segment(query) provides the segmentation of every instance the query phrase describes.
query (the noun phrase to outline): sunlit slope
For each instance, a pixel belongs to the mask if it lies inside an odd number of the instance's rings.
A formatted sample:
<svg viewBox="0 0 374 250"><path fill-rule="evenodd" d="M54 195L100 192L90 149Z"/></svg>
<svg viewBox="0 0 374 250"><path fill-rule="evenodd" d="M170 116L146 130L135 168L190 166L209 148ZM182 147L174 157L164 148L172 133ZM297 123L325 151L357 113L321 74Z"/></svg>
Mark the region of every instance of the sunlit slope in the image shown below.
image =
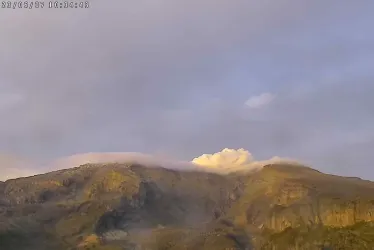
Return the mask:
<svg viewBox="0 0 374 250"><path fill-rule="evenodd" d="M356 178L349 178L327 175L303 166L292 164L272 164L255 173L233 173L226 175L198 172L183 172L154 167L150 168L142 165L120 164L87 164L79 167L26 178L22 178L0 183L0 249L138 249L208 249L324 249L373 249L374 193L374 183Z"/></svg>

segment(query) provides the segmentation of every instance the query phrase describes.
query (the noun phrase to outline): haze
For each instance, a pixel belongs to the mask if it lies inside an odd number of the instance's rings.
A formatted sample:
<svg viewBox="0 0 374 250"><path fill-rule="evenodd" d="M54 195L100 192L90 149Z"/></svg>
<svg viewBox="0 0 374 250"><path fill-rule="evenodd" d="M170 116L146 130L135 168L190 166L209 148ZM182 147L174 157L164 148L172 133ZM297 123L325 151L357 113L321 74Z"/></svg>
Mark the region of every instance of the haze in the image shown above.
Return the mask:
<svg viewBox="0 0 374 250"><path fill-rule="evenodd" d="M372 31L374 2L369 0L347 1L297 0L237 1L209 0L145 0L141 1L111 0L103 1L91 0L89 9L36 10L0 9L0 140L1 164L9 170L18 170L20 162L33 162L22 166L36 171L47 162L66 156L90 152L138 152L163 156L188 161L205 153L211 154L226 148L249 150L256 158L262 160L276 156L293 158L325 172L374 179L373 163L374 159L374 35Z"/></svg>

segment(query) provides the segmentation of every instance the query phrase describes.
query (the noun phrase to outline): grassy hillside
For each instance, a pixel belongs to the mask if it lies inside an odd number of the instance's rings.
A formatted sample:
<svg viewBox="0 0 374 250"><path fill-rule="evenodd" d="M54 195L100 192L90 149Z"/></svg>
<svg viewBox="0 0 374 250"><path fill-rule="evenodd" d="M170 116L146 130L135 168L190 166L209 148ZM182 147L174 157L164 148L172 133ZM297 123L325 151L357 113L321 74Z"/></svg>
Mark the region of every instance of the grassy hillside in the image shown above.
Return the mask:
<svg viewBox="0 0 374 250"><path fill-rule="evenodd" d="M172 250L269 249L273 250L294 249L374 249L374 183L356 178L347 178L323 174L315 170L301 166L282 164L269 165L259 172L250 174L232 174L224 176L209 173L195 172L180 172L159 168L149 168L139 165L114 164L106 165L88 164L76 168L0 183L0 249L5 250L20 249L62 249L139 249Z"/></svg>

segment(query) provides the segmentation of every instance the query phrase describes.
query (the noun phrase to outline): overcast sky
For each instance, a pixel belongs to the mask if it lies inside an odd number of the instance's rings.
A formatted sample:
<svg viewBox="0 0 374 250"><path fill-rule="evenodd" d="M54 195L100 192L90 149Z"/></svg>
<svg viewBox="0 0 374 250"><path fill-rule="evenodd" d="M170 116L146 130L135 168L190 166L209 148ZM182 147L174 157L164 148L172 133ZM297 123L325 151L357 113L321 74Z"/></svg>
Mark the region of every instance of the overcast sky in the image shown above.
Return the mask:
<svg viewBox="0 0 374 250"><path fill-rule="evenodd" d="M182 160L189 160L204 153L212 153L227 148L246 148L258 159L265 159L275 156L295 158L323 171L343 175L352 175L374 180L374 0L256 0L91 0L89 9L49 9L45 6L43 10L0 9L0 154L40 162L78 153L127 151L171 155Z"/></svg>

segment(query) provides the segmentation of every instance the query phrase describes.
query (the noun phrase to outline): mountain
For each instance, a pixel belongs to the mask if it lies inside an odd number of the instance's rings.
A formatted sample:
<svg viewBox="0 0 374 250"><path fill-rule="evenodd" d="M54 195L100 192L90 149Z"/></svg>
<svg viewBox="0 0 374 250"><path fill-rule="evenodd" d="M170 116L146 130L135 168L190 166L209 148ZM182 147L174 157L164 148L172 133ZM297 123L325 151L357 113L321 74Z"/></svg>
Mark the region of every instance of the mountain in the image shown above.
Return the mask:
<svg viewBox="0 0 374 250"><path fill-rule="evenodd" d="M283 163L267 165L257 172L241 172L222 175L200 171L179 171L158 167L151 168L141 164L100 163L96 164L91 163L72 168L35 176L10 180L0 183L0 250L51 250L81 249L100 250L141 249L160 250L199 250L258 249L262 250L341 249L374 249L374 183L356 178L343 177L328 175L307 167L295 164Z"/></svg>

